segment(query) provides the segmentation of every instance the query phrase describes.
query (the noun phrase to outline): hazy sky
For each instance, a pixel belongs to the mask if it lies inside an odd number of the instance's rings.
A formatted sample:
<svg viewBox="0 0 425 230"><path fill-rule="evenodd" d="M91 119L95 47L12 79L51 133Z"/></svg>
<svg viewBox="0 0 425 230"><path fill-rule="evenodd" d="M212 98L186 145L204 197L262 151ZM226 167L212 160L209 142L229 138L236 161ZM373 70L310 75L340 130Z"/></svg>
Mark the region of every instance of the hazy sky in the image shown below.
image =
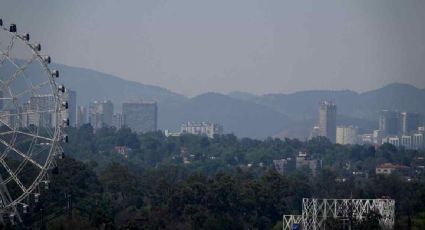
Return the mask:
<svg viewBox="0 0 425 230"><path fill-rule="evenodd" d="M206 91L227 92L237 90L260 94L274 92L290 92L309 89L349 89L360 91L376 88L392 82L406 82L425 89L425 0L358 0L354 1L328 0L165 0L104 1L96 0L65 1L61 0L32 1L28 0L0 0L0 16L6 23L17 22L19 32L30 32L33 39L42 43L44 50L57 62L73 66L85 67L116 75L125 79L161 86L186 95L195 95Z"/></svg>

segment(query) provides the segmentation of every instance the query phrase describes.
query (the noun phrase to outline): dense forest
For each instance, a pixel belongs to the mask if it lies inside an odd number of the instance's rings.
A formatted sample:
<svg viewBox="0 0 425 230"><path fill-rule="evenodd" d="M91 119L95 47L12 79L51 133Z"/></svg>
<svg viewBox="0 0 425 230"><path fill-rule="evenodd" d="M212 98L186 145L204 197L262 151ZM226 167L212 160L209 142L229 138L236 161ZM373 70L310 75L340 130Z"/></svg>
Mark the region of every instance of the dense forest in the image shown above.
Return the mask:
<svg viewBox="0 0 425 230"><path fill-rule="evenodd" d="M414 168L425 156L425 152L401 149L387 144L377 148L365 145L344 146L332 144L325 138L317 138L309 141L269 139L263 141L245 138L240 140L232 134L217 136L211 139L203 136L185 135L177 137L166 137L160 132L139 135L126 128L121 129L105 128L94 132L91 126L85 125L80 128L68 128L69 141L64 147L66 158L58 161L58 172L51 173L51 183L48 190L43 190L39 202L31 206L30 212L22 215L24 224L5 228L40 229L223 229L282 229L282 214L296 214L301 212L301 201L303 197L329 198L373 198L390 197L396 200L396 229L425 229L425 173ZM308 152L312 158L321 160L321 169L314 173L308 168L295 169L281 174L274 169L273 160L293 158L300 152ZM406 174L375 175L375 167L383 163L393 163L412 167L407 178ZM374 220L358 223L354 229L380 229ZM360 178L354 175L354 171L364 172L369 176Z"/></svg>

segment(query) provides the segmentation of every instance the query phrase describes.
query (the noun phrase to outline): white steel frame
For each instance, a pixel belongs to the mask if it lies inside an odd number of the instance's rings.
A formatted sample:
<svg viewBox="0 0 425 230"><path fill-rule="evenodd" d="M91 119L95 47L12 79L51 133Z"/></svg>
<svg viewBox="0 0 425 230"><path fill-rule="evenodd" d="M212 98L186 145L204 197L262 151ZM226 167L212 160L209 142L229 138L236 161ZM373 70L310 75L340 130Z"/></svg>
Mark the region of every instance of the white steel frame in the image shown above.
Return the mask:
<svg viewBox="0 0 425 230"><path fill-rule="evenodd" d="M395 201L392 199L327 199L303 198L302 207L302 215L283 215L283 230L291 230L293 224L300 224L303 230L321 230L326 228L325 223L328 218L343 220L355 219L359 221L363 221L369 212L375 211L381 215L380 224L385 229L393 229L394 223Z"/></svg>
<svg viewBox="0 0 425 230"><path fill-rule="evenodd" d="M50 92L46 95L52 98L54 107L49 110L38 110L30 112L39 114L46 113L52 113L54 120L52 127L47 128L47 134L42 134L39 129L23 131L19 129L19 125L10 125L1 120L8 116L20 116L30 114L27 112L19 112L0 116L0 125L6 126L11 130L0 132L0 144L7 149L0 154L0 167L4 168L8 174L7 178L0 178L0 222L3 222L2 213L10 213L11 219L15 216L19 217L18 211L28 208L27 200L30 195L34 195L35 199L38 200L40 183L48 184L47 171L55 165L54 159L62 153L62 149L60 143L64 137L61 129L66 126L60 113L68 108L62 105L62 95L54 79L58 76L58 72L52 71L49 67L50 61L50 57L40 54L41 46L38 44L30 44L28 34L21 35L16 32L10 31L8 26L0 25L0 32L7 34L10 39L10 41L0 40L0 43L9 44L5 50L0 49L0 70L6 61L17 69L8 79L0 79L0 90L8 92L10 98L0 97L1 101L10 103L17 108L19 107L19 99L24 96L35 96L37 91L44 87ZM18 42L25 47L32 56L24 61L24 65L19 65L11 54L14 44ZM32 164L39 170L31 183L26 186L21 182L21 172L26 164ZM31 76L26 75L27 67L32 63L38 63L42 70L43 82L35 84L31 81ZM21 161L16 169L10 168L4 160L10 152L17 154L21 157ZM16 147L19 143L17 136L22 135L32 139L30 147L27 152L22 152ZM38 144L45 146L43 151L47 151L48 155L43 162L38 162L32 158L38 153L32 147ZM24 78L28 88L18 93L13 91L11 87L12 83L20 78ZM8 191L8 183L12 181L17 184L20 190L20 194L16 197L11 197ZM6 135L12 136L12 141L4 141Z"/></svg>

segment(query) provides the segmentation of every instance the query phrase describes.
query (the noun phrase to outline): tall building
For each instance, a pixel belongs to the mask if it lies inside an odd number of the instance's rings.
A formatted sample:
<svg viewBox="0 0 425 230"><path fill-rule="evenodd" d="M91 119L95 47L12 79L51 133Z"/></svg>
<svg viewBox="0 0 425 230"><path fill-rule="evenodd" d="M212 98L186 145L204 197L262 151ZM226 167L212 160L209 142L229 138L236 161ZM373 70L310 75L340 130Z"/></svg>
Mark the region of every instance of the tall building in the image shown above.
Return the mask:
<svg viewBox="0 0 425 230"><path fill-rule="evenodd" d="M412 140L412 136L408 135L402 135L400 138L400 146L402 146L407 149L412 149L413 145Z"/></svg>
<svg viewBox="0 0 425 230"><path fill-rule="evenodd" d="M349 145L353 145L358 143L358 130L356 127L352 126L338 126L336 132L336 143L344 145L351 144Z"/></svg>
<svg viewBox="0 0 425 230"><path fill-rule="evenodd" d="M27 116L26 120L28 121L24 126L33 125L40 127L54 127L56 122L55 109L55 101L54 96L50 95L37 95L31 97L29 102L26 107L24 112Z"/></svg>
<svg viewBox="0 0 425 230"><path fill-rule="evenodd" d="M19 117L20 123L20 127L27 127L29 124L29 116L28 112L30 111L29 101L24 103L18 109L20 114Z"/></svg>
<svg viewBox="0 0 425 230"><path fill-rule="evenodd" d="M326 101L322 101L320 105L319 116L319 124L320 136L322 136L326 137L333 143L335 143L336 139L336 114L337 108L335 104L331 102Z"/></svg>
<svg viewBox="0 0 425 230"><path fill-rule="evenodd" d="M0 126L2 126L11 127L13 130L13 115L10 115L14 113L8 110L0 110Z"/></svg>
<svg viewBox="0 0 425 230"><path fill-rule="evenodd" d="M116 129L120 129L122 128L124 124L123 117L121 113L117 113L113 115L113 127L118 128Z"/></svg>
<svg viewBox="0 0 425 230"><path fill-rule="evenodd" d="M413 137L412 142L412 148L417 150L422 149L425 147L424 144L424 133L422 133L418 132L418 133L413 134L412 139Z"/></svg>
<svg viewBox="0 0 425 230"><path fill-rule="evenodd" d="M143 102L123 103L122 108L122 113L124 125L132 129L132 131L139 133L143 133L155 131L157 130L157 103L152 101L141 101Z"/></svg>
<svg viewBox="0 0 425 230"><path fill-rule="evenodd" d="M203 122L188 122L181 125L181 133L183 134L185 133L197 135L205 135L213 139L214 135L219 135L223 133L223 128L221 125L213 123Z"/></svg>
<svg viewBox="0 0 425 230"><path fill-rule="evenodd" d="M404 112L402 113L401 114L401 125L402 133L405 134L413 132L417 130L417 129L421 124L421 118L420 114L416 113L412 113Z"/></svg>
<svg viewBox="0 0 425 230"><path fill-rule="evenodd" d="M382 143L382 139L384 138L383 133L383 131L381 130L374 130L373 133L373 143L379 145L383 144Z"/></svg>
<svg viewBox="0 0 425 230"><path fill-rule="evenodd" d="M99 129L103 127L108 127L112 126L113 114L113 105L111 101L107 100L103 101L95 101L89 104L89 122L92 126L95 129Z"/></svg>
<svg viewBox="0 0 425 230"><path fill-rule="evenodd" d="M77 108L76 117L76 125L77 127L81 127L83 125L87 123L87 112L86 107L82 106L78 106Z"/></svg>
<svg viewBox="0 0 425 230"><path fill-rule="evenodd" d="M396 135L400 134L400 124L401 126L400 117L400 113L393 111L386 110L382 110L379 115L379 130L383 131L383 132L385 136L390 135Z"/></svg>

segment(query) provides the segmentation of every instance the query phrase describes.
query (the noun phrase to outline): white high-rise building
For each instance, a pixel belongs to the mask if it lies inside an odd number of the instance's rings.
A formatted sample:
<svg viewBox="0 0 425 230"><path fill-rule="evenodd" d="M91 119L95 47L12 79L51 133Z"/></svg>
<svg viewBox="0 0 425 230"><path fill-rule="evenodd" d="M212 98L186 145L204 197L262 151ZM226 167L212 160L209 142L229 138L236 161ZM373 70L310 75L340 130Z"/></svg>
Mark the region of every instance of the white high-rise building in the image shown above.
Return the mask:
<svg viewBox="0 0 425 230"><path fill-rule="evenodd" d="M382 139L382 143L389 143L397 147L403 147L406 149L417 149L415 150L423 149L425 148L424 137L425 134L421 132L417 132L415 133L410 135L392 136L386 137Z"/></svg>
<svg viewBox="0 0 425 230"><path fill-rule="evenodd" d="M352 126L338 126L336 130L336 143L344 145L349 145L347 144L353 145L358 143L358 130L356 127Z"/></svg>
<svg viewBox="0 0 425 230"><path fill-rule="evenodd" d="M424 147L424 133L415 133L414 135L413 133L412 140L412 148L417 150L422 149L424 149L425 145Z"/></svg>
<svg viewBox="0 0 425 230"><path fill-rule="evenodd" d="M112 123L113 117L113 105L111 101L108 100L104 101L95 101L89 104L89 122L94 129L99 129L103 127L109 127L113 125Z"/></svg>
<svg viewBox="0 0 425 230"><path fill-rule="evenodd" d="M412 149L412 136L408 135L402 135L400 139L400 146L402 146L407 149Z"/></svg>
<svg viewBox="0 0 425 230"><path fill-rule="evenodd" d="M373 143L379 145L383 144L382 143L382 141L384 133L382 130L374 130L373 133Z"/></svg>

